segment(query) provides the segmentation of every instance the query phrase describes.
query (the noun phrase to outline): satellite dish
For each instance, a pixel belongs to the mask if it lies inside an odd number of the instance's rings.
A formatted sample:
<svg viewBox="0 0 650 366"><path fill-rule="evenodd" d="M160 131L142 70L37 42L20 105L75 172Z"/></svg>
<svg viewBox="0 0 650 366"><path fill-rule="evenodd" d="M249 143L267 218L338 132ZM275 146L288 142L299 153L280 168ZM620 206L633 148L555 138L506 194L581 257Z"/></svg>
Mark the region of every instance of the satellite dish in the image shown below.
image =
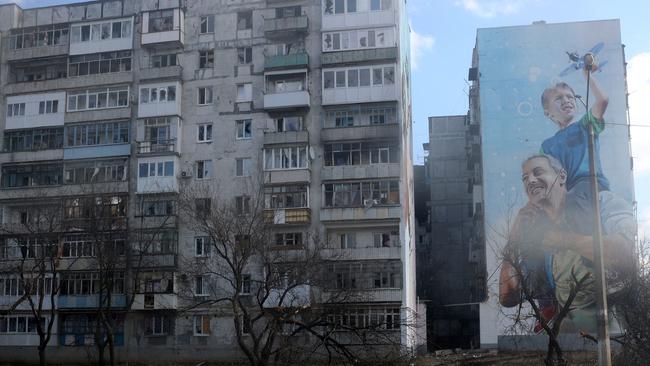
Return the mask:
<svg viewBox="0 0 650 366"><path fill-rule="evenodd" d="M311 160L313 160L317 157L316 156L315 150L313 146L309 146L309 156Z"/></svg>

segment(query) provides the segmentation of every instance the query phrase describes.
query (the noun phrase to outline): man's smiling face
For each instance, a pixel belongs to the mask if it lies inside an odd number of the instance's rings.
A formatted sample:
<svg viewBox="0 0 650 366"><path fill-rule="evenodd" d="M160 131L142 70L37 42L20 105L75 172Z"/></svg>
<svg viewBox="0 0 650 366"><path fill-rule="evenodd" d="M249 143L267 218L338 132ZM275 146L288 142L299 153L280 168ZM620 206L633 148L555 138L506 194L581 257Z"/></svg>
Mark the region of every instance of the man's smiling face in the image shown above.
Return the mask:
<svg viewBox="0 0 650 366"><path fill-rule="evenodd" d="M565 175L556 172L550 164L548 159L541 157L536 157L527 161L522 168L522 179L526 193L530 203L540 206L544 206L558 190L560 190L566 179Z"/></svg>

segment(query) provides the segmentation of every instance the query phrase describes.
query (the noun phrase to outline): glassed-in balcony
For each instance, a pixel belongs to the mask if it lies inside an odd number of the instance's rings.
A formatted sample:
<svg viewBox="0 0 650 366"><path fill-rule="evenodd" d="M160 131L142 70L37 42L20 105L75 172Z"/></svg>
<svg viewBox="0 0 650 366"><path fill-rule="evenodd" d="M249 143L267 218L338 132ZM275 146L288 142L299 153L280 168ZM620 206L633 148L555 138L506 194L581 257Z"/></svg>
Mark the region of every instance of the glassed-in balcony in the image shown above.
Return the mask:
<svg viewBox="0 0 650 366"><path fill-rule="evenodd" d="M264 109L269 110L278 110L287 109L306 108L310 108L310 95L307 89L307 69L299 69L301 70L279 71L274 71L265 73L265 84Z"/></svg>
<svg viewBox="0 0 650 366"><path fill-rule="evenodd" d="M264 213L266 221L271 224L277 225L290 224L309 224L311 220L311 210L308 208L279 208L277 209L265 209Z"/></svg>

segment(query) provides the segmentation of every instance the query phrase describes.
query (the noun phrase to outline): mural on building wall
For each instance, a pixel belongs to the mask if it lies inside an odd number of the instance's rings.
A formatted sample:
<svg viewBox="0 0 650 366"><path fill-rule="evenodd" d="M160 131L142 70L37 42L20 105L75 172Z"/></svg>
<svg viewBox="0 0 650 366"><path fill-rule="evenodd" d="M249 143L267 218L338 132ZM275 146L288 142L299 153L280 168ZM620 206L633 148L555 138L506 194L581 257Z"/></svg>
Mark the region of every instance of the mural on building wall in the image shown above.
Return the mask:
<svg viewBox="0 0 650 366"><path fill-rule="evenodd" d="M596 138L595 153L606 272L610 302L614 302L633 258L636 223L632 204L634 200L626 109L623 56L618 20L559 24L535 24L531 26L479 30L478 40L482 134L483 138L484 182L488 274L493 274L490 279L490 301L484 305L483 312L493 314L482 320L482 329L498 324L499 334L504 334L512 319L506 315L520 304L525 289L539 308L542 318L551 323L568 301L573 288L579 288L562 325L562 332L595 331L596 314L592 235L594 227L594 217L588 154L589 126L593 128ZM543 331L539 320L530 322L530 332ZM496 343L483 333L483 343Z"/></svg>

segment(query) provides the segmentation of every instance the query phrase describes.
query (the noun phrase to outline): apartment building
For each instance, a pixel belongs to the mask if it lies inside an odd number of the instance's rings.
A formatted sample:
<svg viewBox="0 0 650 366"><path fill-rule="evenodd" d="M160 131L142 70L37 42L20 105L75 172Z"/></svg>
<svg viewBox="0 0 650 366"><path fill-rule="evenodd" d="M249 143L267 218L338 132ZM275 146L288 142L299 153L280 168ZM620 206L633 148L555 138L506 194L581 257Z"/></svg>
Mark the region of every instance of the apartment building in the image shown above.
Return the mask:
<svg viewBox="0 0 650 366"><path fill-rule="evenodd" d="M184 188L199 185L217 186L223 197L243 204L258 191L264 191L266 212L273 219L276 238L291 248L311 246L309 233L318 233L341 258L329 265L338 286L351 286L364 293L367 301L345 305L359 320L377 316L394 319L385 328L407 351L416 348L416 329L397 320L416 319L414 217L412 165L409 32L404 0L185 0L107 0L29 9L13 4L0 6L1 53L0 62L2 152L0 156L0 203L5 239L2 243L0 285L3 312L0 321L0 361L36 360L37 322L26 303L12 307L25 291L24 280L14 266L37 248L52 248L58 261L70 263L56 281L43 281L45 295L54 282L62 287L43 303L47 316L54 318L53 336L47 347L51 359L64 362L84 360L87 354L79 350L92 346L98 307L111 307L114 319L115 349L119 361L181 361L229 360L243 357L233 336L234 322L228 313L211 306L193 306L179 294L189 287L200 296L208 278L185 279L181 265L184 259L209 256L208 242L179 218L175 200ZM110 302L97 295L107 263L99 257L97 231L117 258L146 242L145 260L134 266L127 257L111 268ZM55 215L52 239L44 244L30 240L29 228ZM47 312L49 301L56 301L56 311ZM140 273L134 284L133 271Z"/></svg>

